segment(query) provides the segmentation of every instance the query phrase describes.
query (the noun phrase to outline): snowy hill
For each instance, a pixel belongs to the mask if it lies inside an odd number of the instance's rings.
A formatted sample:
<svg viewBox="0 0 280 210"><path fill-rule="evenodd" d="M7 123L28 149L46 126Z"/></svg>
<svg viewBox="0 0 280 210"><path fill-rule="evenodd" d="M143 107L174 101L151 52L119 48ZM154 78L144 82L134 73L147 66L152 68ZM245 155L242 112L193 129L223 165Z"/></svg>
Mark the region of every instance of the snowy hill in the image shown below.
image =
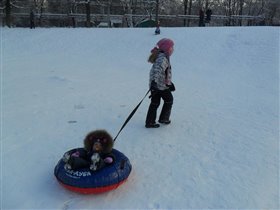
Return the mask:
<svg viewBox="0 0 280 210"><path fill-rule="evenodd" d="M279 28L267 27L242 27L224 28L162 28L162 34L158 36L153 35L155 29L13 29L1 28L1 205L1 209L186 209L228 208L253 209L279 209ZM133 167L127 182L114 191L98 195L80 195L66 190L59 185L53 174L54 167L65 151L82 146L83 139L88 132L100 128L106 129L115 137L126 118L147 91L150 66L146 61L150 51L158 40L164 37L172 38L175 43L175 50L171 60L176 91L174 95L174 105L171 118L172 124L155 129L145 129L144 122L149 103L147 98L117 139L115 147L129 157Z"/></svg>

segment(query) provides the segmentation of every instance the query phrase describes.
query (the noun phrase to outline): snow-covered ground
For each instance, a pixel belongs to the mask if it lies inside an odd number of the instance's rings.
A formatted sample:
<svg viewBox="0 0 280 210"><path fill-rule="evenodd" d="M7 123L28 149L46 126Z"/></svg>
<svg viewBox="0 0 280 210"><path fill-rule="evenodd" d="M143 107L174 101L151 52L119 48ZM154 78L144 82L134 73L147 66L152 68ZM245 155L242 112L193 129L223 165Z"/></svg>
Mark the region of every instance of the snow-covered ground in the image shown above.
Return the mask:
<svg viewBox="0 0 280 210"><path fill-rule="evenodd" d="M279 209L279 28L267 27L225 27L221 28L162 28L162 35L154 36L154 29L69 29L1 29L1 209L199 209L215 208L224 209L234 208L245 209ZM131 161L133 169L126 183L113 191L98 195L81 195L66 190L59 185L53 174L54 167L65 151L82 146L83 139L89 131L101 128L107 129L114 137L129 114L148 90L148 76L151 65L146 61L150 51L158 40L165 37L175 40L175 50L171 60L173 72L173 81L176 86L172 116L172 124L155 129L145 129L144 123L149 103L148 96L134 116L119 136L114 147L124 153Z"/></svg>

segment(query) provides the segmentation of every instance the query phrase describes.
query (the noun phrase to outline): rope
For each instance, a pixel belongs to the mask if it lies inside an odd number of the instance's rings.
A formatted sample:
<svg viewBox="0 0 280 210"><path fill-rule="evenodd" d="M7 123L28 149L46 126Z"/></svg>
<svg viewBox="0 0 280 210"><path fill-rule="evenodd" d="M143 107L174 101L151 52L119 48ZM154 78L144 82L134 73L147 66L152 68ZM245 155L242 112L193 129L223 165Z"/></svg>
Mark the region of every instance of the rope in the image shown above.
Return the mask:
<svg viewBox="0 0 280 210"><path fill-rule="evenodd" d="M118 133L114 139L115 142L120 133L123 129L133 116L143 101L150 91L150 89L149 89L143 98L134 109L127 118L123 125L122 126Z"/></svg>

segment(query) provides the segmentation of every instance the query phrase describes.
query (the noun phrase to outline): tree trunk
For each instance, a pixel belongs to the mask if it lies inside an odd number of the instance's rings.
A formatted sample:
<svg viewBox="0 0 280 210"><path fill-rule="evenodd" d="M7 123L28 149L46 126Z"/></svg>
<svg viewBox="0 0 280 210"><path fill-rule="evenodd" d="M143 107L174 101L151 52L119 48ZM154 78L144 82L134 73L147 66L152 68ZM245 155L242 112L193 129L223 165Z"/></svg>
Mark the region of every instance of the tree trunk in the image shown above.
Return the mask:
<svg viewBox="0 0 280 210"><path fill-rule="evenodd" d="M206 0L205 7L205 11L208 9L209 5L209 0Z"/></svg>
<svg viewBox="0 0 280 210"><path fill-rule="evenodd" d="M158 20L159 6L159 0L156 0L156 15L155 19L156 23L157 24L159 20Z"/></svg>
<svg viewBox="0 0 280 210"><path fill-rule="evenodd" d="M239 5L240 3L239 8L240 6L239 11L239 15L243 15L243 12L244 0L240 0ZM240 19L239 22L239 26L242 26L242 19Z"/></svg>
<svg viewBox="0 0 280 210"><path fill-rule="evenodd" d="M90 12L90 1L89 1L85 4L86 8L86 27L91 27L91 23Z"/></svg>
<svg viewBox="0 0 280 210"><path fill-rule="evenodd" d="M231 20L232 10L231 3L232 5L232 0L229 0L228 5L228 14L229 18L228 21L228 26L231 26Z"/></svg>
<svg viewBox="0 0 280 210"><path fill-rule="evenodd" d="M188 4L188 0L184 0L184 15L187 15ZM186 25L186 17L184 20L184 28Z"/></svg>
<svg viewBox="0 0 280 210"><path fill-rule="evenodd" d="M192 1L194 0L190 0L189 5L188 11L188 15L191 15L192 7ZM190 19L188 19L188 23L187 25L189 28L190 24Z"/></svg>
<svg viewBox="0 0 280 210"><path fill-rule="evenodd" d="M6 16L5 21L6 19L6 24L10 29L11 25L11 5L10 0L6 0L6 4L5 7L6 5L5 13L6 11Z"/></svg>
<svg viewBox="0 0 280 210"><path fill-rule="evenodd" d="M128 6L129 12L129 27L133 28L131 27L133 27L133 22L132 9L132 1L131 1Z"/></svg>

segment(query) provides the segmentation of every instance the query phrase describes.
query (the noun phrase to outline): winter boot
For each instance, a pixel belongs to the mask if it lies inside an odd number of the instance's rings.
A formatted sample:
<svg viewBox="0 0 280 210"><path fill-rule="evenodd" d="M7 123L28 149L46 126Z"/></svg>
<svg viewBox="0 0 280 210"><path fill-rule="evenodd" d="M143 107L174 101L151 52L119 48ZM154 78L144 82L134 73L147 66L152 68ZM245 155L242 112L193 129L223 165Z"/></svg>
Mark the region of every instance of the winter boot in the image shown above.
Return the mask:
<svg viewBox="0 0 280 210"><path fill-rule="evenodd" d="M159 120L159 123L163 124L167 124L166 125L171 123L171 120Z"/></svg>
<svg viewBox="0 0 280 210"><path fill-rule="evenodd" d="M172 123L171 122L169 118L170 118L172 106L172 103L167 103L169 102L165 103L163 104L165 105L163 105L159 120L159 123L168 124Z"/></svg>
<svg viewBox="0 0 280 210"><path fill-rule="evenodd" d="M149 107L149 108L146 119L146 123L145 127L148 128L155 128L160 127L158 126L160 125L155 122L157 113L157 110L159 106L159 104L151 103Z"/></svg>
<svg viewBox="0 0 280 210"><path fill-rule="evenodd" d="M156 128L160 127L160 125L156 123L152 123L154 124L146 124L145 127L148 128Z"/></svg>

